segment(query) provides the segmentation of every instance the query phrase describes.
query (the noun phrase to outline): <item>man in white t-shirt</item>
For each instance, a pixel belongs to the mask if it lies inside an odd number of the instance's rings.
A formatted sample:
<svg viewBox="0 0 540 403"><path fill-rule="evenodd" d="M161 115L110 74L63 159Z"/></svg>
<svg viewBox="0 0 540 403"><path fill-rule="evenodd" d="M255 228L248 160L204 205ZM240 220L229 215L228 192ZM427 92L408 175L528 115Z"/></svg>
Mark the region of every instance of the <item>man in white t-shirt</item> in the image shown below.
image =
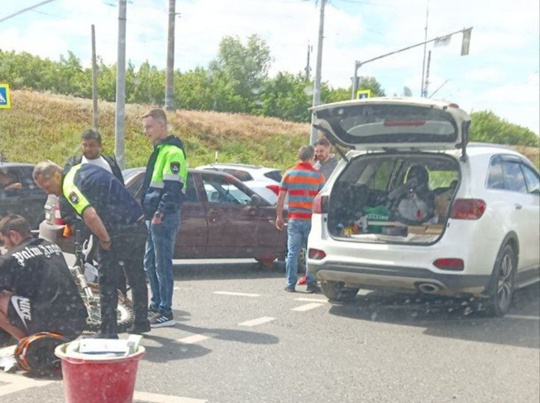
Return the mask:
<svg viewBox="0 0 540 403"><path fill-rule="evenodd" d="M102 140L101 136L97 130L91 129L82 133L81 138L81 145L82 155L71 157L67 162L64 171L69 170L71 167L80 163L90 163L102 167L111 173L122 183L124 183L123 176L114 156L105 156L101 154L103 146L102 145Z"/></svg>

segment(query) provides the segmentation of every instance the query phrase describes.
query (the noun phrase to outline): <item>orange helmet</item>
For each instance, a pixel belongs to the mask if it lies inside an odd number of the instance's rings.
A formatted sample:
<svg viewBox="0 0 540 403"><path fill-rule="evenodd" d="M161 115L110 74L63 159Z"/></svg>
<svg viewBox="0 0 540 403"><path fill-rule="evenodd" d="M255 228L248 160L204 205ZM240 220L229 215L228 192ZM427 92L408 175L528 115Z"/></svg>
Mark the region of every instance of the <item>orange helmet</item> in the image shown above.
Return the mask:
<svg viewBox="0 0 540 403"><path fill-rule="evenodd" d="M45 375L60 370L61 365L60 360L55 356L54 351L57 346L70 341L59 334L48 332L40 332L20 339L16 347L15 354L15 358L20 368L27 371L41 375Z"/></svg>

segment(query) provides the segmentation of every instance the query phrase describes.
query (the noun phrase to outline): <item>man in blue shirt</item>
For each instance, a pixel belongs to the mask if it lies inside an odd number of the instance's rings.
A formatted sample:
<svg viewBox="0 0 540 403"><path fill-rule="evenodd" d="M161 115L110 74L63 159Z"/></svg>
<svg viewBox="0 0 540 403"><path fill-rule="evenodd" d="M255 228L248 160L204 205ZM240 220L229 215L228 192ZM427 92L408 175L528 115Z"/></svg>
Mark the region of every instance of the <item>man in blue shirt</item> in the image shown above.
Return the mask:
<svg viewBox="0 0 540 403"><path fill-rule="evenodd" d="M143 264L143 256L146 239L146 229L142 209L119 180L106 170L92 164L74 165L64 176L61 167L50 161L45 161L36 165L33 172L33 177L37 185L47 193L59 196L63 194L76 212L99 242L98 249L99 277L102 322L98 337L109 338L118 338L116 309L118 301L117 286L123 266L132 290L135 319L134 326L127 332L134 333L142 333L150 330L148 319L148 295Z"/></svg>

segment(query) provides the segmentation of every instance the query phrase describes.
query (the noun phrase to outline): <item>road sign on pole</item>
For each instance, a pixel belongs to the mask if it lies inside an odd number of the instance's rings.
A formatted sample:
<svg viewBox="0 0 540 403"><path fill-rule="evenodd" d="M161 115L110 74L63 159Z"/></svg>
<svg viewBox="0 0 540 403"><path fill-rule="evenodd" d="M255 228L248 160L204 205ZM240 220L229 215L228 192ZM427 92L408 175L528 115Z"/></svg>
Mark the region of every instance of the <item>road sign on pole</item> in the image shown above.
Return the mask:
<svg viewBox="0 0 540 403"><path fill-rule="evenodd" d="M11 101L9 85L8 84L0 83L0 109L10 109L11 107Z"/></svg>
<svg viewBox="0 0 540 403"><path fill-rule="evenodd" d="M362 99L371 98L371 90L369 89L365 89L367 90L357 90L356 95L356 99Z"/></svg>

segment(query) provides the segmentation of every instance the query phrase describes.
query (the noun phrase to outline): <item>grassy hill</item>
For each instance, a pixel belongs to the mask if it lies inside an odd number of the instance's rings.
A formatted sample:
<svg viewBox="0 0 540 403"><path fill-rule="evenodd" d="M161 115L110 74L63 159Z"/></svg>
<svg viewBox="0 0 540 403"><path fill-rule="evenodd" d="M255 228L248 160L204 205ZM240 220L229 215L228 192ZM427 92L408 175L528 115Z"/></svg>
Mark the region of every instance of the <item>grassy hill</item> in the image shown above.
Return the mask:
<svg viewBox="0 0 540 403"><path fill-rule="evenodd" d="M184 141L190 166L194 166L214 162L216 151L220 162L250 163L285 169L295 163L297 150L301 145L309 143L309 125L282 121L278 119L236 114L179 110L168 114L170 130ZM92 126L92 100L26 91L12 91L12 109L0 110L0 149L7 160L34 163L48 158L62 165L70 155L80 153L80 134ZM126 168L145 165L152 147L142 131L141 116L152 106L148 105L126 105L125 160ZM115 107L113 103L99 102L99 129L104 141L105 154L114 154ZM526 155L538 166L539 162L538 148L515 147Z"/></svg>
<svg viewBox="0 0 540 403"><path fill-rule="evenodd" d="M309 125L287 122L273 118L263 118L247 115L179 110L168 114L170 132L179 136L184 141L190 167L213 162L217 151L219 162L228 162L257 164L285 169L296 162L296 152L301 145L309 142ZM69 156L80 152L80 134L92 126L92 100L26 91L12 91L12 109L0 110L0 149L7 160L34 163L47 158L62 165ZM126 105L125 156L126 167L144 166L151 151L151 145L142 130L141 116L150 109L151 105ZM113 155L115 143L115 104L101 101L98 106L99 114L99 130L103 138L105 153Z"/></svg>

